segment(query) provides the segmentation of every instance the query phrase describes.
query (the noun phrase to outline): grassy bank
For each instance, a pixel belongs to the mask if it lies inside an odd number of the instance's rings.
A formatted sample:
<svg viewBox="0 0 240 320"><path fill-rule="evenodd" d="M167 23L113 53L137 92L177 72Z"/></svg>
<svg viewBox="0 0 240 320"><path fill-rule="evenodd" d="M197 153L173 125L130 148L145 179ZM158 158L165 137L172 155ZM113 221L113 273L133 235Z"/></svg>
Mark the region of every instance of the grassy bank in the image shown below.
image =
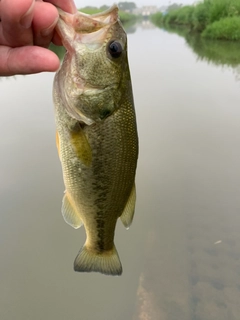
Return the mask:
<svg viewBox="0 0 240 320"><path fill-rule="evenodd" d="M231 40L240 40L240 0L205 0L194 6L184 6L174 10L169 11L167 14L157 13L152 16L152 21L159 26L164 25L179 25L188 27L192 31L199 32L204 38Z"/></svg>

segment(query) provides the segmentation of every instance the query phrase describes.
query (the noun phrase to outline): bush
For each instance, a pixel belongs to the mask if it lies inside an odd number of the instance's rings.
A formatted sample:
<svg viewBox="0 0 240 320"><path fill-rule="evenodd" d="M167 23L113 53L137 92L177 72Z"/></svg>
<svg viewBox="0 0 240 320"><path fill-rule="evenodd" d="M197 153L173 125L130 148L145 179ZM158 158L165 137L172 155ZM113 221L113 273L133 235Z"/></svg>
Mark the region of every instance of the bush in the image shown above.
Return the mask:
<svg viewBox="0 0 240 320"><path fill-rule="evenodd" d="M155 24L159 26L161 26L163 22L163 17L164 17L162 13L160 12L158 12L154 14L151 16L151 21Z"/></svg>
<svg viewBox="0 0 240 320"><path fill-rule="evenodd" d="M191 25L193 12L194 11L194 7L192 6L185 6L178 10L178 15L176 21L177 24L186 25Z"/></svg>
<svg viewBox="0 0 240 320"><path fill-rule="evenodd" d="M212 0L209 8L210 10L209 15L210 19L210 23L220 20L220 19L228 16L229 8L229 6L231 2L231 0L230 1L222 0Z"/></svg>
<svg viewBox="0 0 240 320"><path fill-rule="evenodd" d="M213 39L235 40L240 40L240 17L227 17L213 23L207 26L205 30L203 31L202 36L206 38Z"/></svg>
<svg viewBox="0 0 240 320"><path fill-rule="evenodd" d="M151 20L158 25L172 25L185 26L191 29L191 31L196 31L203 34L203 36L214 39L218 39L239 40L240 27L239 23L240 15L240 0L204 0L195 6L187 6L170 9L173 7L169 5L169 12L165 15L160 14L153 16L155 17Z"/></svg>
<svg viewBox="0 0 240 320"><path fill-rule="evenodd" d="M210 5L210 1L208 0L203 1L205 2L200 3L195 7L192 18L192 23L193 29L200 32L205 29L205 28L209 22L210 18L210 11L209 9Z"/></svg>
<svg viewBox="0 0 240 320"><path fill-rule="evenodd" d="M173 10L169 12L165 17L164 15L164 20L163 18L164 23L168 24L172 24L176 23L176 22L178 15L180 9L176 9L178 10Z"/></svg>
<svg viewBox="0 0 240 320"><path fill-rule="evenodd" d="M231 0L228 7L228 16L240 16L240 1L238 0Z"/></svg>

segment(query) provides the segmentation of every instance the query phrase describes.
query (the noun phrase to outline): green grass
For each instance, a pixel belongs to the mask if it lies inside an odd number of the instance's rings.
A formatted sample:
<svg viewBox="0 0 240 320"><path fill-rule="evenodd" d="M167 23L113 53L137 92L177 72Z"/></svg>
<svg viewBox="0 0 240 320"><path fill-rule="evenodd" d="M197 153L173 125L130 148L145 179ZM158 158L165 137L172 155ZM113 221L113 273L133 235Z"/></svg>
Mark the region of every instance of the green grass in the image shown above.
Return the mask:
<svg viewBox="0 0 240 320"><path fill-rule="evenodd" d="M203 37L211 39L230 40L240 40L240 17L226 17L228 18L223 18L218 21L216 21L206 27L202 34Z"/></svg>
<svg viewBox="0 0 240 320"><path fill-rule="evenodd" d="M212 23L221 19L228 16L230 1L222 0L213 1L209 2L209 22Z"/></svg>
<svg viewBox="0 0 240 320"><path fill-rule="evenodd" d="M78 10L80 11L87 14L93 14L101 12L102 10L98 8L94 7L84 7L86 8L82 8Z"/></svg>

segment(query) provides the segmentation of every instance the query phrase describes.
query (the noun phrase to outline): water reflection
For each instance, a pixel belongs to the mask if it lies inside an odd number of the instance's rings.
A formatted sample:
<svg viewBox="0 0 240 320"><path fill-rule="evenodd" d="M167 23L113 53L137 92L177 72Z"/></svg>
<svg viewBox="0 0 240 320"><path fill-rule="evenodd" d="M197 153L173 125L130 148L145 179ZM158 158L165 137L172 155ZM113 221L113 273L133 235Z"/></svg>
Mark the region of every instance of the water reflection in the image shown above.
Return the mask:
<svg viewBox="0 0 240 320"><path fill-rule="evenodd" d="M137 24L138 28L149 30L157 28L156 27L150 20L144 19L142 20Z"/></svg>
<svg viewBox="0 0 240 320"><path fill-rule="evenodd" d="M55 45L52 43L51 42L49 49L53 51L59 58L61 60L62 60L64 56L66 51L65 52L65 48L63 46L59 46Z"/></svg>
<svg viewBox="0 0 240 320"><path fill-rule="evenodd" d="M223 67L230 67L234 73L236 81L240 81L240 42L227 41L213 40L203 39L202 37L188 33L185 37L187 43L190 47L197 55L198 59L206 61L209 63Z"/></svg>
<svg viewBox="0 0 240 320"><path fill-rule="evenodd" d="M142 212L147 212L144 224L147 228L142 253L145 258L139 280L135 313L133 319L194 320L238 320L240 316L240 308L238 302L240 298L240 217L239 213L240 203L239 199L240 181L240 154L238 146L240 144L239 109L240 94L238 85L232 77L232 70L239 70L233 58L236 52L228 52L229 43L220 44L219 55L211 54L211 44L213 52L218 50L213 42L200 43L198 50L201 54L201 59L196 59L192 48L198 44L197 40L191 39L192 47L186 45L182 38L163 30L152 30L145 39L144 52L146 59L141 65L142 84L144 93L137 101L140 130L140 167L144 176L145 192L140 190L138 202ZM132 64L132 68L137 72L137 65ZM147 176L152 172L156 178ZM144 201L148 203L148 207L144 207Z"/></svg>
<svg viewBox="0 0 240 320"><path fill-rule="evenodd" d="M201 60L205 60L216 65L224 65L234 67L240 65L240 42L214 40L210 40L204 39L200 36L196 35L192 35L188 33L185 38L188 44L193 50Z"/></svg>
<svg viewBox="0 0 240 320"><path fill-rule="evenodd" d="M177 28L168 26L162 29L166 31L166 32L175 33L185 38L186 42L196 55L198 59L206 61L211 64L223 67L231 67L232 71L236 76L236 80L239 81L240 76L240 72L239 68L240 64L240 42L234 41L215 40L203 39L200 35L193 33L189 32L189 29L180 26Z"/></svg>

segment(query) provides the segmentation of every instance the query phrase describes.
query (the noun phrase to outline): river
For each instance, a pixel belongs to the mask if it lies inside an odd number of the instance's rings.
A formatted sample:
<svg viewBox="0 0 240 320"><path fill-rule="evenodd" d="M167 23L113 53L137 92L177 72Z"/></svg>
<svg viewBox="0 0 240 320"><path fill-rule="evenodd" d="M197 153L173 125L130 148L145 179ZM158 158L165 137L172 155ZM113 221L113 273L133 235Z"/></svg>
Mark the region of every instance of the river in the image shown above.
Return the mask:
<svg viewBox="0 0 240 320"><path fill-rule="evenodd" d="M97 274L81 274L73 272L73 261L86 236L82 228L76 231L67 225L62 218L60 210L64 187L60 165L55 145L55 126L51 93L54 74L49 73L0 79L1 105L0 132L0 208L1 212L0 219L0 318L4 320L45 320L78 320L239 320L240 316L240 106L240 50L235 53L231 43L208 42L203 44L170 32L156 28L147 22L129 29L129 56L135 100L140 142L140 151L137 174L137 205L133 224L128 231L118 222L115 241L123 266L123 276L113 277Z"/></svg>

